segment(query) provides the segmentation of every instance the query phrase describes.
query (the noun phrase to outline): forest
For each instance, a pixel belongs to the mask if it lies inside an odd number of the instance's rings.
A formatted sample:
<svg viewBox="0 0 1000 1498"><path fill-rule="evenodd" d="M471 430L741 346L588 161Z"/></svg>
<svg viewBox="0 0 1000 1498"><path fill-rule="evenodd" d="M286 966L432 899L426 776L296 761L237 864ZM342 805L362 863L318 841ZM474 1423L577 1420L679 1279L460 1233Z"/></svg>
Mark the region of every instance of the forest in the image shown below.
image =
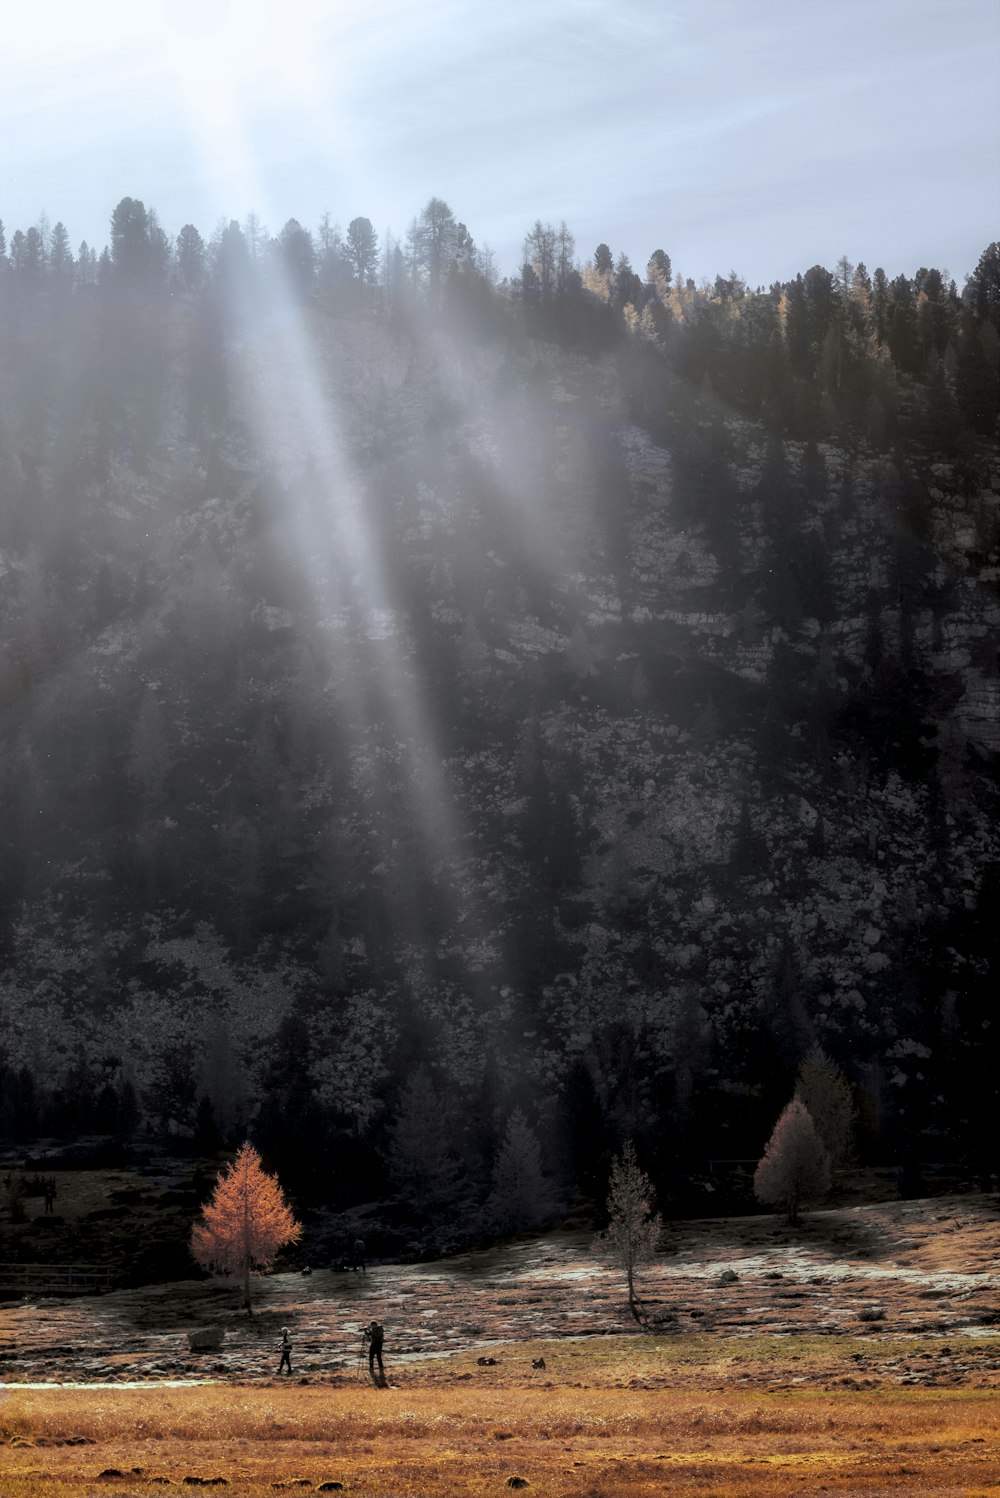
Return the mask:
<svg viewBox="0 0 1000 1498"><path fill-rule="evenodd" d="M854 1160L897 1169L906 1191L934 1164L988 1187L997 1175L1000 687L1000 244L989 245L962 287L934 267L895 277L844 258L763 288L730 273L695 285L657 248L641 271L603 242L582 258L566 225L528 228L520 272L506 278L444 201L432 197L398 243L362 217L270 233L255 216L170 236L143 202L125 196L112 211L108 247L72 246L62 222L0 232L0 1151L91 1140L127 1159L153 1148L210 1159L250 1137L300 1206L387 1202L440 1243L532 1226L604 1197L611 1159L632 1140L666 1210L739 1209L753 1168L805 1065L851 1088ZM503 1182L515 1168L534 1183L513 1205Z"/></svg>

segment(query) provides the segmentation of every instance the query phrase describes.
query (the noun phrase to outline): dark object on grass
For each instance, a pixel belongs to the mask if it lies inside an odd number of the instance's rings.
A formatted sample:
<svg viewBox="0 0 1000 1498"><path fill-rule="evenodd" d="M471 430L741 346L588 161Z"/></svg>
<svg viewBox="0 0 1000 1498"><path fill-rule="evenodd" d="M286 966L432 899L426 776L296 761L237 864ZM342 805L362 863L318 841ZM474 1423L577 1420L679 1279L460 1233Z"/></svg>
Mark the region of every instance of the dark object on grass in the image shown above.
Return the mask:
<svg viewBox="0 0 1000 1498"><path fill-rule="evenodd" d="M330 1480L319 1484L317 1490L322 1492L329 1491L343 1491L344 1484L339 1481L335 1480Z"/></svg>
<svg viewBox="0 0 1000 1498"><path fill-rule="evenodd" d="M546 1366L544 1357L540 1357L536 1359L532 1359L532 1363L531 1365L533 1369L539 1369L544 1370Z"/></svg>
<svg viewBox="0 0 1000 1498"><path fill-rule="evenodd" d="M217 1350L223 1346L225 1335L224 1328L213 1327L187 1333L189 1349L194 1352Z"/></svg>
<svg viewBox="0 0 1000 1498"><path fill-rule="evenodd" d="M491 1357L482 1356L477 1359L477 1366L495 1366L497 1361L497 1360Z"/></svg>
<svg viewBox="0 0 1000 1498"><path fill-rule="evenodd" d="M520 1489L530 1486L528 1480L519 1476L511 1476L506 1481L506 1485L511 1488Z"/></svg>
<svg viewBox="0 0 1000 1498"><path fill-rule="evenodd" d="M859 1312L859 1319L863 1322L874 1322L884 1320L886 1315L885 1308L878 1306L866 1307Z"/></svg>
<svg viewBox="0 0 1000 1498"><path fill-rule="evenodd" d="M727 1268L719 1277L717 1282L719 1286L729 1285L738 1281L739 1277L737 1273L731 1269Z"/></svg>

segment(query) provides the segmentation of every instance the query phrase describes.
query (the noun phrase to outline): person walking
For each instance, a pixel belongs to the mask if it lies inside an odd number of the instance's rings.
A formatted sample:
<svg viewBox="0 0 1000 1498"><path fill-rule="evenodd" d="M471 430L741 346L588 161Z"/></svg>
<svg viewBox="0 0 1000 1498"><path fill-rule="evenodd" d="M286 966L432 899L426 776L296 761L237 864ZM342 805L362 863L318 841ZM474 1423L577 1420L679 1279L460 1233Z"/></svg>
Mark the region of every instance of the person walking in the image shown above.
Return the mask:
<svg viewBox="0 0 1000 1498"><path fill-rule="evenodd" d="M367 1340L369 1350L368 1357L370 1375L376 1387L385 1388L387 1386L382 1355L384 1336L384 1329L382 1325L373 1319L363 1331L363 1344ZM378 1376L375 1371L376 1359L378 1364Z"/></svg>
<svg viewBox="0 0 1000 1498"><path fill-rule="evenodd" d="M286 1327L282 1329L281 1354L278 1371L279 1376L283 1370L287 1371L288 1376L292 1374L291 1360L291 1354L292 1344L289 1329Z"/></svg>
<svg viewBox="0 0 1000 1498"><path fill-rule="evenodd" d="M360 1268L361 1272L366 1274L366 1246L364 1240L359 1237L354 1241L353 1256L353 1267L356 1273Z"/></svg>

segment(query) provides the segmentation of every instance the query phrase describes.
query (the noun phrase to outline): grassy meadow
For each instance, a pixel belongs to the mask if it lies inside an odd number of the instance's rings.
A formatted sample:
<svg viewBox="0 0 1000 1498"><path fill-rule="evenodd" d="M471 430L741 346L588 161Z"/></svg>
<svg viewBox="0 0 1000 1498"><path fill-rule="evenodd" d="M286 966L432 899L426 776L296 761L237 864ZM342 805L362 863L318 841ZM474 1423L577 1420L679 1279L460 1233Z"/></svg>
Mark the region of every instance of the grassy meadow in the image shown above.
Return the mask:
<svg viewBox="0 0 1000 1498"><path fill-rule="evenodd" d="M1000 1498L1000 1392L989 1378L964 1387L902 1384L906 1369L941 1356L934 1344L859 1337L759 1337L737 1342L694 1336L651 1339L633 1336L521 1343L490 1348L495 1366L480 1366L473 1352L388 1368L392 1387L383 1392L355 1379L170 1388L8 1389L0 1397L0 1492L7 1498L91 1498L97 1494L151 1495L174 1485L187 1492L224 1477L228 1491L251 1498L285 1489L304 1492L337 1482L345 1492L376 1498L501 1494L525 1485L525 1493L573 1498L648 1498L664 1494L764 1498L844 1493ZM948 1349L955 1356L976 1352L971 1338Z"/></svg>

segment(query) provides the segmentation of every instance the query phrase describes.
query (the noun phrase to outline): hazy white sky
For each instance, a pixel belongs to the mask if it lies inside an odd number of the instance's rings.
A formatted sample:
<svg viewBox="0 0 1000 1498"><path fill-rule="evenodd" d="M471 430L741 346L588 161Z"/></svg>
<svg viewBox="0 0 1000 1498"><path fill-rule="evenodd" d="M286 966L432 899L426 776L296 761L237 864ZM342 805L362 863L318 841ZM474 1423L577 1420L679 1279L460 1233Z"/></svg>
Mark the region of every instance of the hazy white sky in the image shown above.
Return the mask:
<svg viewBox="0 0 1000 1498"><path fill-rule="evenodd" d="M524 231L536 217L570 224L582 259L603 239L643 269L653 248L666 248L677 268L696 278L735 268L755 285L847 255L895 273L934 263L962 281L1000 225L1000 0L579 0L229 0L46 0L6 7L0 34L0 214L8 230L33 223L41 212L101 248L115 202L127 194L153 205L171 235L190 220L208 235L221 216L242 218L253 207L275 233L292 215L313 229L325 208L344 225L358 214L399 234L431 194L444 197L478 240L491 243L504 271L515 269Z"/></svg>

